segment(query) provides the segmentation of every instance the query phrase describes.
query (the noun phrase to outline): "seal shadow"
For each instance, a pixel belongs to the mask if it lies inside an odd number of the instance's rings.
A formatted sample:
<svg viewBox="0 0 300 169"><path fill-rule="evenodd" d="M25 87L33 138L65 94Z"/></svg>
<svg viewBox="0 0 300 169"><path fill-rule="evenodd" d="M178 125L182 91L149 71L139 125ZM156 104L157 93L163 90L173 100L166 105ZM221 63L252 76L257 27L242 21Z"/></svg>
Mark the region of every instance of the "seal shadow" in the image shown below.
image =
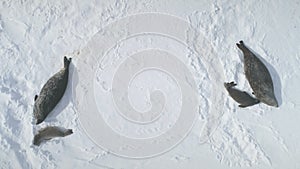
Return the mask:
<svg viewBox="0 0 300 169"><path fill-rule="evenodd" d="M74 105L76 109L77 104L76 106L75 102L76 104L76 94L75 89L76 91L76 86L79 85L79 81L78 70L74 68L74 70L72 70L72 75L70 79L71 85L70 83L71 97L72 95L71 101Z"/></svg>
<svg viewBox="0 0 300 169"><path fill-rule="evenodd" d="M68 105L72 99L72 83L70 83L74 80L72 79L75 68L71 61L71 63L69 69L69 74L67 87L65 92L63 96L59 102L56 106L44 121L48 123L50 122L57 121L57 117Z"/></svg>
<svg viewBox="0 0 300 169"><path fill-rule="evenodd" d="M275 96L278 102L278 106L282 105L282 85L280 77L278 73L274 67L269 63L259 54L250 48L246 45L245 45L252 53L260 59L267 68L271 75L273 83ZM243 54L238 56L240 57L240 58L242 62L244 61Z"/></svg>

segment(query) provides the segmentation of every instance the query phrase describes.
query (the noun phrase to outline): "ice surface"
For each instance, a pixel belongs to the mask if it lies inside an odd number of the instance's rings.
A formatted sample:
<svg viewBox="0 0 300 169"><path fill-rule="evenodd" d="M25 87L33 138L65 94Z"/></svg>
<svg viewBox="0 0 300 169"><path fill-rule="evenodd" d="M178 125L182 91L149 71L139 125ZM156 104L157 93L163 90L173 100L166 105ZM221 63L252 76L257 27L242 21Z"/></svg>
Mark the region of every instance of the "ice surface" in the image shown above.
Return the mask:
<svg viewBox="0 0 300 169"><path fill-rule="evenodd" d="M202 168L254 168L263 169L300 168L300 124L299 106L300 58L300 4L297 0L285 1L276 0L272 1L195 1L191 0L183 1L166 0L132 1L125 0L105 1L15 1L5 0L0 2L0 55L1 61L0 74L0 168L106 168L123 169L142 168L146 169L183 168L195 169ZM187 137L181 133L153 143L153 147L173 142L178 137L184 139L163 153L150 158L134 159L119 156L94 140L81 122L81 116L86 114L86 118L93 118L94 109L87 107L84 112L78 112L78 96L84 96L85 92L97 87L95 99L99 99L97 116L101 116L101 110L106 123L110 123L118 133L138 139L156 137L172 129L180 114L180 106L185 95L181 93L180 83L192 87L194 82L188 76L182 81L160 69L146 69L135 74L128 87L128 101L137 112L149 112L154 104L166 105L161 114L150 125L138 123L118 117L111 99L113 75L121 65L130 55L146 50L159 49L177 57L192 75L196 87L194 92L198 97L193 128L185 133ZM264 60L274 80L275 94L279 101L279 109L262 104L242 109L228 96L222 84L226 81L235 81L241 89L251 92L251 88L245 78L243 70L242 55L235 45L239 40L243 41ZM33 124L33 99L47 80L63 66L62 59L65 54L73 58L70 70L70 82L62 100L42 124L37 126ZM65 138L52 140L38 147L32 145L33 136L41 127L56 125L73 129L74 134ZM177 17L188 24L174 25L166 18L143 20L139 26L135 20L127 20L123 27L113 27L107 31L108 27L114 24L120 24L120 18L146 13L156 13ZM86 76L94 80L87 89L76 93L77 87L83 84ZM146 32L131 36L131 29L140 30L166 31L164 33ZM119 151L140 149L134 145L124 145ZM93 131L99 140L110 133ZM106 52L96 53L91 57L89 51L98 51L110 47ZM176 32L182 29L186 30L182 36L176 37ZM178 66L178 75L184 71ZM140 118L146 120L150 117L145 115ZM94 41L106 37L105 41ZM117 39L113 46L108 45ZM122 35L129 37L118 39ZM152 25L157 22L162 26ZM89 98L84 98L88 105Z"/></svg>

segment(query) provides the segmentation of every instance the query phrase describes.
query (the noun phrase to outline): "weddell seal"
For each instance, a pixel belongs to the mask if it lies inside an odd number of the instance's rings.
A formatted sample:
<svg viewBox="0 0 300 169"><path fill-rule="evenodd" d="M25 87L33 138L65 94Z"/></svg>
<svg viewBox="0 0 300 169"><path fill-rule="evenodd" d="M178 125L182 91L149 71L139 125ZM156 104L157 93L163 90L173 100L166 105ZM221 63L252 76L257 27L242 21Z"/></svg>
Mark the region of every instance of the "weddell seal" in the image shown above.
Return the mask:
<svg viewBox="0 0 300 169"><path fill-rule="evenodd" d="M71 58L68 59L65 55L64 60L64 67L58 72L50 78L42 88L40 94L35 96L34 100L35 100L33 112L34 116L36 120L36 124L40 124L55 107L63 96L65 92L67 86L68 80L69 71L69 67L71 60Z"/></svg>
<svg viewBox="0 0 300 169"><path fill-rule="evenodd" d="M64 137L72 134L73 133L72 129L65 129L55 126L49 126L51 127L46 127L38 131L38 132L34 137L33 144L39 146L41 142L49 140L56 137Z"/></svg>
<svg viewBox="0 0 300 169"><path fill-rule="evenodd" d="M278 107L278 103L275 97L274 92L273 82L270 74L267 68L259 58L254 54L244 45L243 41L241 41L235 45L243 52L244 58L244 69L246 77L253 91L253 93L256 97L257 99L266 104L272 106Z"/></svg>
<svg viewBox="0 0 300 169"><path fill-rule="evenodd" d="M224 85L227 90L229 94L236 102L240 103L239 107L243 107L242 108L254 105L259 103L261 102L257 99L251 96L247 92L239 90L233 87L237 85L233 82L229 82L231 83L224 83Z"/></svg>

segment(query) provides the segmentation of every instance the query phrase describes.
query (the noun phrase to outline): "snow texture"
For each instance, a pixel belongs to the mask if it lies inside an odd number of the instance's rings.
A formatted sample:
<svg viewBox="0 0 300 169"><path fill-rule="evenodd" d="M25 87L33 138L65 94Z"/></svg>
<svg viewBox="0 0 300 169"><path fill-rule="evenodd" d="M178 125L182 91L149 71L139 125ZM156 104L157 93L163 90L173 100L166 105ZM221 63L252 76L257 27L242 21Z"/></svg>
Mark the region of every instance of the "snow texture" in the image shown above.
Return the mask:
<svg viewBox="0 0 300 169"><path fill-rule="evenodd" d="M296 0L282 1L278 0L268 1L209 0L193 1L167 0L163 1L153 0L78 1L65 0L49 1L27 0L1 0L0 5L0 55L1 61L0 74L0 168L92 168L115 169L161 169L170 168L177 169L220 168L293 169L300 168L300 124L300 100L298 83L300 83L300 2ZM131 55L142 49L159 48L178 56L192 74L197 88L198 104L195 122L190 132L180 143L163 153L150 158L135 159L119 156L103 147L98 146L85 129L80 120L80 113L92 114L94 110L86 108L86 112L78 112L76 89L90 76L100 88L95 90L106 94L112 91L110 84L117 68ZM102 95L96 94L95 98L101 100L98 109L103 105L103 118L115 131L131 137L140 138L154 137L168 131L174 124L180 113L180 87L174 78L166 72L154 69L150 69L136 74L128 87L128 97L133 108L142 112L151 111L151 100L153 91L156 99L162 96L154 91L163 91L165 102L165 112L174 112L161 115L162 120L143 127L126 122L108 111L115 105ZM147 33L121 40L106 53L93 74L87 74L83 77L77 75L86 70L79 66L86 59L84 55L87 49L101 49L107 42L94 43L95 37L106 35L105 27L125 17L144 13L158 13L180 18L189 24L184 42L187 47L173 39L162 35ZM244 75L242 54L234 44L242 39L262 60L270 71L275 87L275 94L279 102L279 109L262 104L242 109L229 96L223 86L223 82L235 81L239 88L252 93L251 89ZM63 55L73 58L70 68L69 83L64 97L42 124L34 125L33 112L34 96L39 93L45 82L63 66ZM37 147L32 144L33 136L40 128L52 125L73 129L73 134L64 138L53 139ZM116 27L121 31L126 34L126 27ZM106 133L94 132L100 138ZM118 37L112 33L112 37Z"/></svg>

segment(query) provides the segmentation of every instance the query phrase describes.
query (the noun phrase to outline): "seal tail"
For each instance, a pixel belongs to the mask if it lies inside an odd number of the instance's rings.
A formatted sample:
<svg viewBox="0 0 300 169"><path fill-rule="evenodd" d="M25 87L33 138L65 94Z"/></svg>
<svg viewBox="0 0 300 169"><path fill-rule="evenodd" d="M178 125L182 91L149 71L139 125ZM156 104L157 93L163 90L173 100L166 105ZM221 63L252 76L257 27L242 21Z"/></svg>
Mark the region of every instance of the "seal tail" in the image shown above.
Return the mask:
<svg viewBox="0 0 300 169"><path fill-rule="evenodd" d="M64 68L68 68L71 62L71 58L68 59L65 55L64 58Z"/></svg>

